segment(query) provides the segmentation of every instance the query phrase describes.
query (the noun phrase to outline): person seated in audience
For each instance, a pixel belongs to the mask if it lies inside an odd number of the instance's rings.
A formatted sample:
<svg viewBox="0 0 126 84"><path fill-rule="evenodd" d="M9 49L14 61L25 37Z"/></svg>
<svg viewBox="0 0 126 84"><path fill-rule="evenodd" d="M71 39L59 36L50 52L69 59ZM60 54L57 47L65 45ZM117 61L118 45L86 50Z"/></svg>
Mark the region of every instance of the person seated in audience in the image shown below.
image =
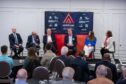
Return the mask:
<svg viewBox="0 0 126 84"><path fill-rule="evenodd" d="M90 31L85 41L84 46L85 44L83 51L84 49L86 57L89 57L90 53L93 52L96 44L96 37L94 36L94 32L92 31Z"/></svg>
<svg viewBox="0 0 126 84"><path fill-rule="evenodd" d="M13 33L9 34L9 38L10 46L11 50L14 51L14 57L18 57L19 56L22 51L23 53L23 49L24 49L22 45L23 43L23 41L19 33L16 33L16 28L14 27L12 28L12 32Z"/></svg>
<svg viewBox="0 0 126 84"><path fill-rule="evenodd" d="M63 61L66 67L67 66L69 65L68 62L69 64L67 56L68 51L68 47L64 46L61 48L61 56L59 56L59 59Z"/></svg>
<svg viewBox="0 0 126 84"><path fill-rule="evenodd" d="M100 51L103 58L104 53L109 53L110 51L114 51L113 40L112 33L109 29L106 33L106 35L102 44L102 47Z"/></svg>
<svg viewBox="0 0 126 84"><path fill-rule="evenodd" d="M26 47L28 50L30 47L34 47L37 53L37 55L39 55L40 45L40 41L39 37L36 32L33 31L31 35L29 35L27 40Z"/></svg>
<svg viewBox="0 0 126 84"><path fill-rule="evenodd" d="M1 46L1 51L2 55L0 57L0 61L4 61L8 63L8 65L9 63L11 70L14 64L13 59L9 57L8 57L7 53L8 51L8 47L6 45L2 45L4 46ZM1 71L0 73L2 73Z"/></svg>
<svg viewBox="0 0 126 84"><path fill-rule="evenodd" d="M69 61L68 66L72 66L70 65L72 64L74 59L75 59L74 53L70 51L68 51L68 56L67 54L68 61L68 63Z"/></svg>
<svg viewBox="0 0 126 84"><path fill-rule="evenodd" d="M40 62L38 58L35 53L36 53L35 49L32 47L31 46L28 50L28 57L25 58L23 66L27 71L28 73L28 78L31 78L32 76L33 71L36 67L40 66Z"/></svg>
<svg viewBox="0 0 126 84"><path fill-rule="evenodd" d="M72 32L72 28L68 28L67 31L67 35L65 37L64 41L64 45L68 47L69 51L71 51L75 53L76 53L76 47L77 41L76 37Z"/></svg>
<svg viewBox="0 0 126 84"><path fill-rule="evenodd" d="M52 33L51 27L50 29L49 27L46 31L46 33L43 37L43 42L44 46L43 49L45 53L46 49L45 51L46 47L46 46L49 42L51 44L52 48L51 50L55 53L56 53L56 41L55 37Z"/></svg>
<svg viewBox="0 0 126 84"><path fill-rule="evenodd" d="M87 84L114 84L111 80L106 78L107 72L107 67L103 65L99 65L96 70L96 78L89 81L88 82Z"/></svg>
<svg viewBox="0 0 126 84"><path fill-rule="evenodd" d="M119 80L118 80L116 84L126 84L126 66L123 66L122 69L122 75Z"/></svg>
<svg viewBox="0 0 126 84"><path fill-rule="evenodd" d="M74 59L72 65L71 63L71 67L73 67L75 71L75 75L74 76L75 81L87 82L89 79L90 71L89 73L88 63L85 59L85 53L86 52L82 51L78 54L80 55Z"/></svg>
<svg viewBox="0 0 126 84"><path fill-rule="evenodd" d="M99 65L104 65L109 68L110 68L112 72L112 77L113 75L112 80L115 84L117 80L117 70L115 65L111 63L110 54L109 53L105 53L102 60L96 63L95 68L95 69L94 73Z"/></svg>
<svg viewBox="0 0 126 84"><path fill-rule="evenodd" d="M19 69L16 76L15 84L28 84L27 82L28 74L27 76L27 71L24 69Z"/></svg>
<svg viewBox="0 0 126 84"><path fill-rule="evenodd" d="M49 64L52 58L56 57L56 54L52 52L51 48L52 46L50 43L46 45L46 51L41 60L41 65L45 67L49 68Z"/></svg>
<svg viewBox="0 0 126 84"><path fill-rule="evenodd" d="M62 76L63 76L62 80L58 81L55 81L51 83L53 84L74 84L74 82L73 77L75 72L73 68L69 67L65 67L62 72Z"/></svg>

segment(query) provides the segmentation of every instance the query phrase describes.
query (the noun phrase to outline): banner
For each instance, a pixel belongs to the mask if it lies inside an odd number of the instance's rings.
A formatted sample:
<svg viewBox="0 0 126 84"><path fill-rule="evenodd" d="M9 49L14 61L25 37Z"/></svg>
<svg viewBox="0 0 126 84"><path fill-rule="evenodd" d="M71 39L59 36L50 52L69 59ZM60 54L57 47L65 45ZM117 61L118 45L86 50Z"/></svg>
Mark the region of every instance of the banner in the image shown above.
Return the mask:
<svg viewBox="0 0 126 84"><path fill-rule="evenodd" d="M93 12L60 12L50 11L46 11L45 14L45 32L47 28L51 28L53 32L53 33L58 34L63 34L67 33L67 28L72 28L74 34L87 34L88 32L93 30Z"/></svg>

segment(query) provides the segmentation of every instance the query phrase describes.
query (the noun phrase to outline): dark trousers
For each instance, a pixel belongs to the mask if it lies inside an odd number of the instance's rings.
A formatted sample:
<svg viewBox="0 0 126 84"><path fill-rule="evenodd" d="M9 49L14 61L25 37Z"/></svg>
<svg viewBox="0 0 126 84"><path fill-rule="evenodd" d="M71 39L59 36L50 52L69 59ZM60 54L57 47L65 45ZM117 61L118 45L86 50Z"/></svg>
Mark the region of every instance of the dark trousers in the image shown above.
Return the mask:
<svg viewBox="0 0 126 84"><path fill-rule="evenodd" d="M106 53L109 53L109 50L104 48L101 48L100 52L102 56L103 59L103 55Z"/></svg>
<svg viewBox="0 0 126 84"><path fill-rule="evenodd" d="M75 56L76 52L76 47L74 46L67 46L70 52L72 52Z"/></svg>
<svg viewBox="0 0 126 84"><path fill-rule="evenodd" d="M14 50L14 56L16 56L20 55L21 51L22 53L24 48L22 47L24 46L19 46L19 48L16 48L16 46L12 46L11 49L13 52Z"/></svg>

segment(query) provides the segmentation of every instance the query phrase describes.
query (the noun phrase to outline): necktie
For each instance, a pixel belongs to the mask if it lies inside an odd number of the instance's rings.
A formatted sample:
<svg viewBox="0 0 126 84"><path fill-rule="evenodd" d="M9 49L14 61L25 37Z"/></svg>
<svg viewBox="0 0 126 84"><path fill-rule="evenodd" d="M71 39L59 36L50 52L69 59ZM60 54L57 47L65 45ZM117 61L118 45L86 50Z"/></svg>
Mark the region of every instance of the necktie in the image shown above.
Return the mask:
<svg viewBox="0 0 126 84"><path fill-rule="evenodd" d="M18 41L16 33L14 33L15 41L16 44L18 44Z"/></svg>

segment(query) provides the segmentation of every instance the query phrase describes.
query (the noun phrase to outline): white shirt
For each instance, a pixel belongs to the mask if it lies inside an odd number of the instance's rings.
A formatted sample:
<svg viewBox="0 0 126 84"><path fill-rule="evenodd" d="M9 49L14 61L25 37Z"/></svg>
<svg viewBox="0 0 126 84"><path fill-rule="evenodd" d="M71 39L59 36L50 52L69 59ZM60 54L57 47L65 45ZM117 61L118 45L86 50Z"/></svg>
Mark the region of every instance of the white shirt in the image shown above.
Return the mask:
<svg viewBox="0 0 126 84"><path fill-rule="evenodd" d="M47 35L47 43L52 42L52 39L50 34L48 37Z"/></svg>
<svg viewBox="0 0 126 84"><path fill-rule="evenodd" d="M69 40L68 44L73 44L72 40L72 36L69 36Z"/></svg>
<svg viewBox="0 0 126 84"><path fill-rule="evenodd" d="M32 35L32 42L35 43L36 43L34 37Z"/></svg>

